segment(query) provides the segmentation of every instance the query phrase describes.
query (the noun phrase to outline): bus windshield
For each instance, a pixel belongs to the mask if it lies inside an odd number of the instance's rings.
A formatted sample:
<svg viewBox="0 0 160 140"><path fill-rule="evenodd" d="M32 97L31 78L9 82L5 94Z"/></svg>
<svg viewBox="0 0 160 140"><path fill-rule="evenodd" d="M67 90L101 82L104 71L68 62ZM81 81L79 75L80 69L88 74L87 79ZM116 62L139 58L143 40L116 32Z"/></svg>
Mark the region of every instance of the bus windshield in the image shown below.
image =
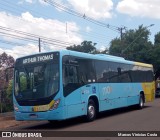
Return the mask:
<svg viewBox="0 0 160 140"><path fill-rule="evenodd" d="M59 55L58 51L53 53L46 53L35 55L28 56L21 58L17 59L15 65L14 85L14 94L17 101L20 105L41 105L49 103L55 97L59 90Z"/></svg>
<svg viewBox="0 0 160 140"><path fill-rule="evenodd" d="M22 100L31 100L48 97L56 93L59 89L59 71L58 64L47 63L43 63L41 64L34 64L27 66L23 66L15 69L15 95L17 99Z"/></svg>

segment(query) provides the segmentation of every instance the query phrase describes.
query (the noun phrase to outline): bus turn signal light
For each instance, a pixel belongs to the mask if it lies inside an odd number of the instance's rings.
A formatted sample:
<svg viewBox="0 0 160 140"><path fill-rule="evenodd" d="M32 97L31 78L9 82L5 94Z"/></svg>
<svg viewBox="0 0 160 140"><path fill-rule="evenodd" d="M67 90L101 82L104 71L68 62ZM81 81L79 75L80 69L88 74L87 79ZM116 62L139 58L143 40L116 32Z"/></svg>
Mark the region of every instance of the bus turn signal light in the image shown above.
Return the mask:
<svg viewBox="0 0 160 140"><path fill-rule="evenodd" d="M53 105L50 109L51 110L58 108L59 102L60 104L60 99L59 99L55 100L55 101Z"/></svg>

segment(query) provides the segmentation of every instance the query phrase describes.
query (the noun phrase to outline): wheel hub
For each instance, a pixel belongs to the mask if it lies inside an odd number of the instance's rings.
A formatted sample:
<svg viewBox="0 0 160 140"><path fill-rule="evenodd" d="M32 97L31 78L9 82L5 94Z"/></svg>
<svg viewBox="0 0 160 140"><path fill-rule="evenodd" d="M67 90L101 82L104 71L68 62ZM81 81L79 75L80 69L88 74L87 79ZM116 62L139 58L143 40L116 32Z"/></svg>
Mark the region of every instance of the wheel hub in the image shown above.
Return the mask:
<svg viewBox="0 0 160 140"><path fill-rule="evenodd" d="M94 106L89 106L88 110L89 114L89 115L92 119L94 117L95 111Z"/></svg>

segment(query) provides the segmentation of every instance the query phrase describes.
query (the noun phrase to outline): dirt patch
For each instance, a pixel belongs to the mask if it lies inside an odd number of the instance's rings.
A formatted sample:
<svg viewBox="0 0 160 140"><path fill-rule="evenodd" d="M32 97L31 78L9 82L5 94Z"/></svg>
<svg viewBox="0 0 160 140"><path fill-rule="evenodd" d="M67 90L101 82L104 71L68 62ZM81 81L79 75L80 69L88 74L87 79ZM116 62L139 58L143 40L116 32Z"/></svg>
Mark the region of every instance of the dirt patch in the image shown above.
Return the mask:
<svg viewBox="0 0 160 140"><path fill-rule="evenodd" d="M3 121L10 120L14 120L14 117L10 116L11 117L0 117L0 122Z"/></svg>
<svg viewBox="0 0 160 140"><path fill-rule="evenodd" d="M34 123L31 121L17 121L13 118L15 117L0 117L0 129L3 129L11 127L23 125L31 123Z"/></svg>

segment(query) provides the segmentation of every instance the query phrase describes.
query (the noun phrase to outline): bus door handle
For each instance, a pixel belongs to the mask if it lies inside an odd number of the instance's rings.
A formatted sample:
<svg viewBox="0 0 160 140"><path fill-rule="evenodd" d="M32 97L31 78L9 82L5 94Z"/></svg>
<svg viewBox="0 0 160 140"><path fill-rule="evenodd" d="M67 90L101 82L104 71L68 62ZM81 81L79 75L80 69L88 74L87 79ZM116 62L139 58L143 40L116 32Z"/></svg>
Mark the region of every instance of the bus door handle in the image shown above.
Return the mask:
<svg viewBox="0 0 160 140"><path fill-rule="evenodd" d="M86 85L86 87L90 87L92 85Z"/></svg>

